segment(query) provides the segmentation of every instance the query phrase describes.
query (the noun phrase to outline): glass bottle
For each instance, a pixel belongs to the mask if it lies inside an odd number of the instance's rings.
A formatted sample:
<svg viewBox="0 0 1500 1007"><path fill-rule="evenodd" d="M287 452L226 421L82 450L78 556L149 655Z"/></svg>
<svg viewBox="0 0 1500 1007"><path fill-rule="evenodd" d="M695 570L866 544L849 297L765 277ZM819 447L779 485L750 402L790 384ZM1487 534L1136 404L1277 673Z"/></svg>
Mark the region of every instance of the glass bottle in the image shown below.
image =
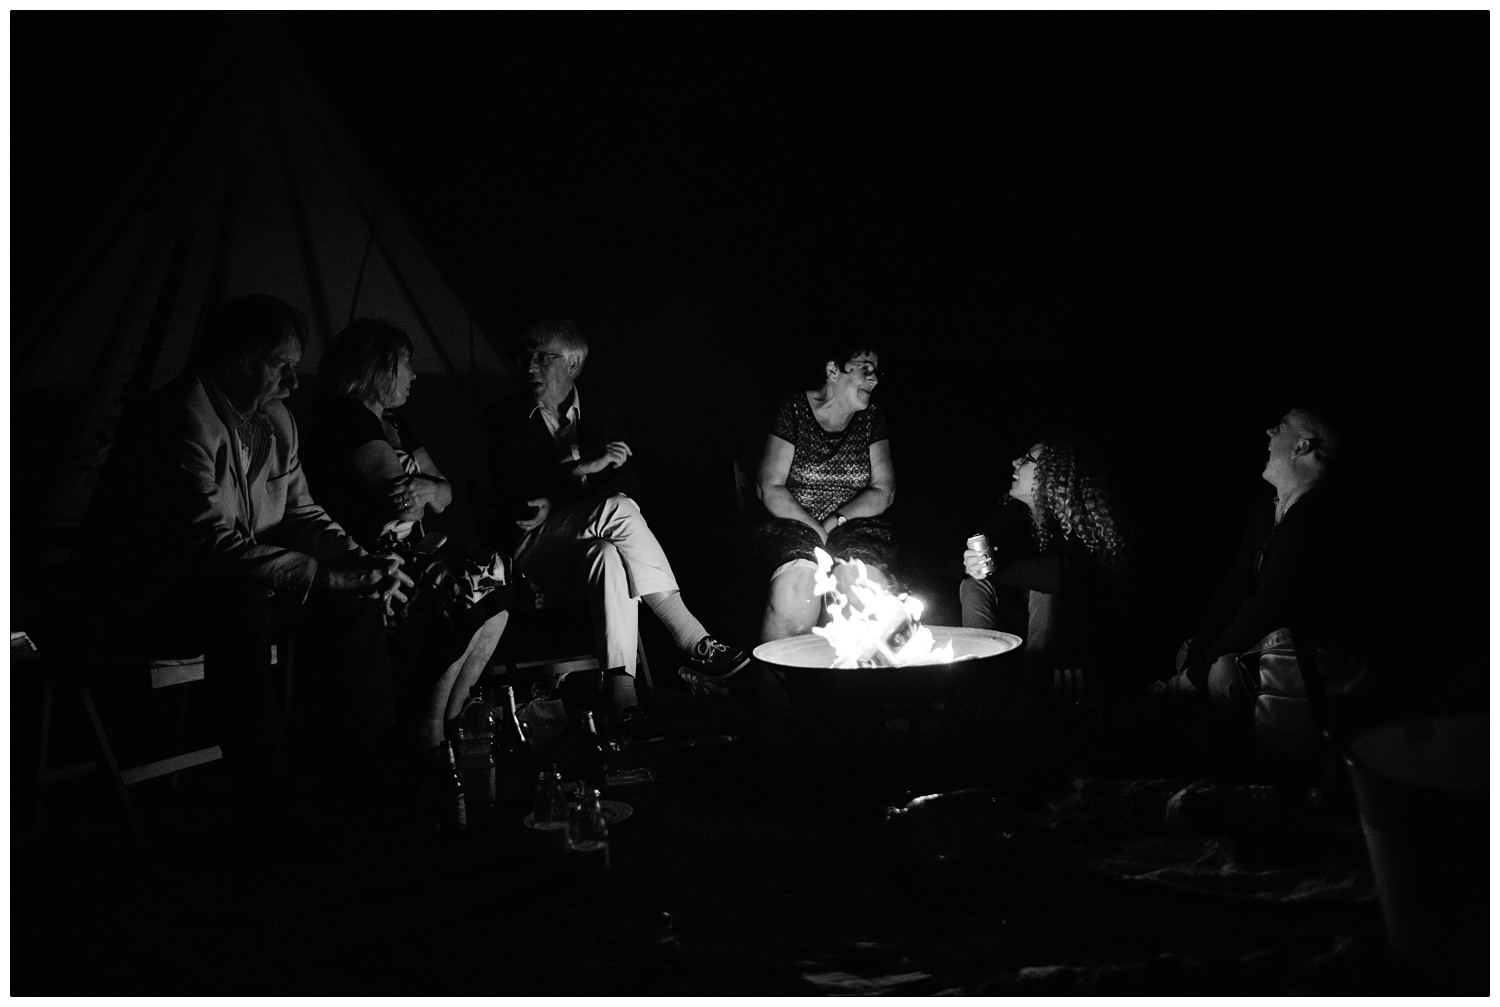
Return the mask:
<svg viewBox="0 0 1500 1007"><path fill-rule="evenodd" d="M519 718L513 687L506 685L504 689L504 705L498 718L494 747L494 762L496 769L497 800L509 804L522 804L531 797L535 770L532 750L524 727Z"/></svg>
<svg viewBox="0 0 1500 1007"><path fill-rule="evenodd" d="M458 722L457 766L463 774L469 799L475 803L493 804L496 796L496 767L493 749L495 732L495 720L492 707L484 698L482 685L476 684L471 688L469 696L460 711Z"/></svg>
<svg viewBox="0 0 1500 1007"><path fill-rule="evenodd" d="M563 790L559 773L555 764L551 764L548 769L539 774L532 817L533 824L538 827L566 829L568 823L570 807L566 794Z"/></svg>
<svg viewBox="0 0 1500 1007"><path fill-rule="evenodd" d="M608 825L602 809L598 790L585 787L580 795L580 803L572 807L568 826L567 847L570 869L577 874L601 880L609 868L609 840Z"/></svg>
<svg viewBox="0 0 1500 1007"><path fill-rule="evenodd" d="M608 766L604 748L596 728L592 711L585 711L583 723L584 733L582 755L582 783L584 787L602 791L607 783Z"/></svg>
<svg viewBox="0 0 1500 1007"><path fill-rule="evenodd" d="M462 779L457 769L454 748L451 742L443 741L444 770L436 775L432 793L434 817L439 828L452 831L465 829L467 822L466 796Z"/></svg>

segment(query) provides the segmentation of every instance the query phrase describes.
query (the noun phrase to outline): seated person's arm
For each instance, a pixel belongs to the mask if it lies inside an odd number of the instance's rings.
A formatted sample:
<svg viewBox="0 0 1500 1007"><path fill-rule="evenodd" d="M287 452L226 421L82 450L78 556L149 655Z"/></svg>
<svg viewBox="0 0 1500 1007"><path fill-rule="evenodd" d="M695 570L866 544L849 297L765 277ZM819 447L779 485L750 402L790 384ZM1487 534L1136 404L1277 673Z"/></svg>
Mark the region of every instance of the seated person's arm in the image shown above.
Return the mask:
<svg viewBox="0 0 1500 1007"><path fill-rule="evenodd" d="M1046 594L1061 593L1067 571L1067 559L1060 554L1037 556L1029 512L1012 500L1008 506L1004 501L983 527L990 544L989 557L992 567L986 578L995 583L1013 586ZM966 547L964 554L965 574L973 578L982 568L984 553Z"/></svg>
<svg viewBox="0 0 1500 1007"><path fill-rule="evenodd" d="M421 474L413 476L404 476L392 493L393 500L399 500L404 492L414 497L414 506L419 505L429 506L434 513L441 513L451 504L453 496L451 485L432 460L425 447L419 447L412 453L420 468Z"/></svg>
<svg viewBox="0 0 1500 1007"><path fill-rule="evenodd" d="M618 493L638 498L642 489L634 467L624 411L618 404L608 399L594 399L592 408L594 412L586 414L580 434L579 446L580 458L577 462L562 466L560 474L566 476L550 495L554 504L561 504L602 493Z"/></svg>
<svg viewBox="0 0 1500 1007"><path fill-rule="evenodd" d="M998 583L1011 585L1046 594L1056 594L1061 592L1066 570L1066 559L1060 555L1012 559L1002 565L998 562L990 579Z"/></svg>
<svg viewBox="0 0 1500 1007"><path fill-rule="evenodd" d="M1216 658L1229 651L1224 643L1226 630L1248 602L1256 587L1254 568L1256 556L1269 530L1251 517L1230 570L1216 589L1190 645L1183 668L1195 683L1205 679L1210 666Z"/></svg>
<svg viewBox="0 0 1500 1007"><path fill-rule="evenodd" d="M823 523L824 530L831 532L838 524L838 515L842 514L845 518L874 517L884 513L893 504L895 493L895 480L889 440L882 440L871 444L869 448L871 471L870 484L828 516Z"/></svg>
<svg viewBox="0 0 1500 1007"><path fill-rule="evenodd" d="M795 499L787 488L786 483L795 451L794 444L772 434L768 439L767 446L757 476L757 492L761 501L773 516L796 521L807 525L817 531L822 539L826 540L826 533L822 525L811 516Z"/></svg>
<svg viewBox="0 0 1500 1007"><path fill-rule="evenodd" d="M372 440L345 454L343 462L367 495L384 506L386 517L404 520L420 520L425 512L426 502L417 498L419 485L423 499L433 495L432 480L407 476L392 446L385 440ZM412 503L404 506L399 502L407 496L408 484L411 488ZM451 489L448 494L451 501Z"/></svg>
<svg viewBox="0 0 1500 1007"><path fill-rule="evenodd" d="M577 479L595 475L608 469L622 466L633 453L624 441L610 441L599 455L591 459L581 460L573 465L570 474Z"/></svg>
<svg viewBox="0 0 1500 1007"><path fill-rule="evenodd" d="M1313 535L1303 534L1279 542L1275 556L1268 559L1259 581L1216 635L1204 641L1201 657L1209 662L1224 654L1246 652L1268 633L1281 628L1290 628L1313 616L1318 605L1327 601L1328 590L1325 581L1324 544ZM1198 655L1190 651L1190 662Z"/></svg>
<svg viewBox="0 0 1500 1007"><path fill-rule="evenodd" d="M159 490L173 522L182 532L181 542L202 570L209 575L231 574L263 581L274 589L298 600L305 599L319 572L319 561L361 554L358 546L311 499L294 452L284 521L256 541L245 532L242 521L226 509L218 484L216 463L202 437L190 435L174 439L168 453L168 477Z"/></svg>

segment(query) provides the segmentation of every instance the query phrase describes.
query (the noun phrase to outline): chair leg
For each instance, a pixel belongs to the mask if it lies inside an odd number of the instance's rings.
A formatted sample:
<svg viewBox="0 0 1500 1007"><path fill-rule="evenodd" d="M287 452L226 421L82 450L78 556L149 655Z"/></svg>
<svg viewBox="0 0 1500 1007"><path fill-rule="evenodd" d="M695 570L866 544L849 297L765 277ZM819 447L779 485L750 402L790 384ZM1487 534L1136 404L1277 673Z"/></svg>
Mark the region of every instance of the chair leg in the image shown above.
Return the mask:
<svg viewBox="0 0 1500 1007"><path fill-rule="evenodd" d="M648 696L654 688L643 642L638 633L637 650L637 670L638 678L644 683Z"/></svg>
<svg viewBox="0 0 1500 1007"><path fill-rule="evenodd" d="M143 850L147 848L146 838L121 775L112 750L99 718L90 692L85 682L79 680L76 684L82 701L94 730L105 764L106 769L128 819L139 848Z"/></svg>
<svg viewBox="0 0 1500 1007"><path fill-rule="evenodd" d="M43 794L45 789L50 741L50 733L54 687L50 675L44 683L42 706L42 719L40 735L40 747L36 785L34 817L34 829L39 832L41 827L43 811Z"/></svg>
<svg viewBox="0 0 1500 1007"><path fill-rule="evenodd" d="M178 687L181 694L179 696L173 752L178 753L184 751L185 730L186 726L188 693L186 688L187 682ZM170 774L170 778L168 786L170 791L175 792L178 786L179 772L175 771Z"/></svg>
<svg viewBox="0 0 1500 1007"><path fill-rule="evenodd" d="M299 704L299 694L295 684L295 634L289 632L273 646L274 663L278 666L282 675L285 711L288 719L294 718L301 712Z"/></svg>

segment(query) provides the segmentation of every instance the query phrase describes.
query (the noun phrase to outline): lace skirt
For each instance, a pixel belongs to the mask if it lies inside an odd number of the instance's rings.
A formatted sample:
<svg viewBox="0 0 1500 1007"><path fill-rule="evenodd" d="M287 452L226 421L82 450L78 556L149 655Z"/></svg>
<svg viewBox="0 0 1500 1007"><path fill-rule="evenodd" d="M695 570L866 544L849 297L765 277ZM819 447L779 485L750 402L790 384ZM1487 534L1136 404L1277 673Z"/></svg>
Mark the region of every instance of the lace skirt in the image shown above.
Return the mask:
<svg viewBox="0 0 1500 1007"><path fill-rule="evenodd" d="M891 575L896 555L895 526L885 515L867 518L852 518L830 532L826 543L821 542L815 531L806 524L788 519L770 518L755 528L752 534L753 550L757 563L763 567L766 576L785 563L798 559L815 561L814 548L821 548L837 561L858 559Z"/></svg>

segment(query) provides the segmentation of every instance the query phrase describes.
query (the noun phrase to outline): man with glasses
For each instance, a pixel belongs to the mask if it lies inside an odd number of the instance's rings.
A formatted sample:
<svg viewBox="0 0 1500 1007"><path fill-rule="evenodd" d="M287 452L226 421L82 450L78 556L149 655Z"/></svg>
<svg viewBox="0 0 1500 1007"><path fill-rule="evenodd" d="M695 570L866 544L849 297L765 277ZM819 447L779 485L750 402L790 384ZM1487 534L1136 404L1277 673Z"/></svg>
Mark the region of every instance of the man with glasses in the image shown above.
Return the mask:
<svg viewBox="0 0 1500 1007"><path fill-rule="evenodd" d="M644 601L664 624L693 667L706 677L724 679L748 666L750 656L715 639L685 606L670 564L636 503L640 487L620 408L593 388L581 394L577 382L589 350L580 329L569 320L550 320L530 328L520 358L530 390L498 403L489 415L489 461L501 515L495 533L501 547L512 551L516 571L532 579L542 591L586 589L592 606L596 648L607 669L623 669L624 674L605 677L610 702L615 712L635 704L634 680L638 629L636 600Z"/></svg>
<svg viewBox="0 0 1500 1007"><path fill-rule="evenodd" d="M1349 566L1341 551L1343 515L1327 479L1341 453L1341 434L1325 413L1298 407L1268 429L1268 456L1262 475L1276 492L1253 510L1234 564L1214 595L1198 631L1179 651L1178 674L1165 685L1167 693L1178 697L1205 696L1222 712L1239 713L1253 706L1259 686L1253 663L1237 660L1272 631L1294 627L1314 632L1331 624L1342 595L1335 580Z"/></svg>

